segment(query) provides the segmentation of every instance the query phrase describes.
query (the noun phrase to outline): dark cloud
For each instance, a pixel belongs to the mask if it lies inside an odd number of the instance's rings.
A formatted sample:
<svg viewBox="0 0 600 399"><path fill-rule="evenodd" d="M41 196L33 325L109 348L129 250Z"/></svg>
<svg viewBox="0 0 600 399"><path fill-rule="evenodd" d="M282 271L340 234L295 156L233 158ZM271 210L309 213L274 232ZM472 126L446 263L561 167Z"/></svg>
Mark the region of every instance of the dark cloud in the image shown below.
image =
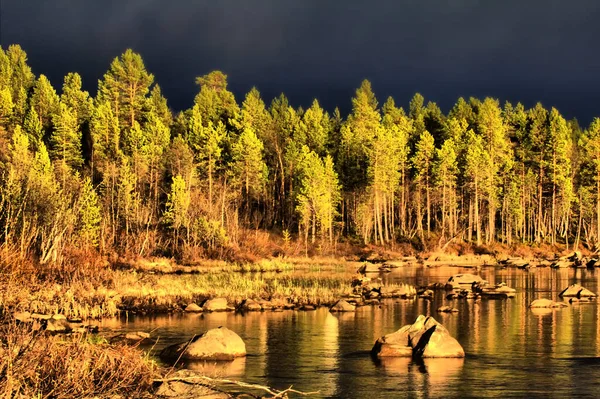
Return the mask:
<svg viewBox="0 0 600 399"><path fill-rule="evenodd" d="M595 115L600 115L600 81L597 77L600 61L595 42L600 35L598 20L600 4L592 0L513 0L495 1L473 0L434 1L420 0L369 1L279 0L234 1L230 0L89 0L4 0L2 14L2 44L19 43L25 48L36 73L46 73L57 87L66 73L75 69L82 74L88 89L93 90L112 59L130 47L141 53L175 109L189 107L197 89L194 85L194 77L218 68L229 74L230 84L239 99L255 84L267 100L284 91L295 105L308 105L315 96L330 109L337 105L348 111L351 94L364 78L370 79L381 102L390 94L401 104L406 104L417 90L447 110L459 96L494 96L502 100L521 101L530 107L537 101L556 107L569 117L577 117L587 122Z"/></svg>

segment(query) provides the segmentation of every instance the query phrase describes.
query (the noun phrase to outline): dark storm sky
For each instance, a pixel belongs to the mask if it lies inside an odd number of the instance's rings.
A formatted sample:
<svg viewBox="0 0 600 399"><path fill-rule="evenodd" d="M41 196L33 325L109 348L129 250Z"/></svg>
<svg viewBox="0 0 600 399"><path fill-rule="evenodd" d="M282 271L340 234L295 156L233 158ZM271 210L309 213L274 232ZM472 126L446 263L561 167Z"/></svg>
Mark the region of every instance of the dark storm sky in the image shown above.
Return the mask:
<svg viewBox="0 0 600 399"><path fill-rule="evenodd" d="M2 6L2 46L17 42L26 50L35 74L45 73L57 88L61 86L63 75L72 70L82 74L86 88L95 94L98 80L108 68L110 61L129 47L140 53L175 110L189 107L197 90L193 78L218 68L229 75L230 87L241 104L245 92L255 85L267 101L283 91L295 106L307 106L315 96L330 111L338 104L344 112L349 110L351 97L363 78L370 79L381 104L389 94L405 107L417 90L447 111L459 96L491 96L531 106L538 100L548 107L555 106L568 117L576 117L585 124L600 113L600 4L597 0L438 0L351 1L301 0L4 0Z"/></svg>

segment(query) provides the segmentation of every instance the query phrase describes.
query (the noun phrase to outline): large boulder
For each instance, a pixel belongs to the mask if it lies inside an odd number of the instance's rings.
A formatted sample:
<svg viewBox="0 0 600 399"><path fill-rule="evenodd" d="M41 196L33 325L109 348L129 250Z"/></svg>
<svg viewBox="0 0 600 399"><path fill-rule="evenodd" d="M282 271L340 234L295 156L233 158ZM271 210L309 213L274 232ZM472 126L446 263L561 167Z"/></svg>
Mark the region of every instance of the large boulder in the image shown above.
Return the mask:
<svg viewBox="0 0 600 399"><path fill-rule="evenodd" d="M395 332L384 336L377 340L372 350L372 354L380 358L385 357L404 357L427 358L461 358L465 356L464 350L457 340L450 336L449 332L439 323L433 318L420 315L412 325L407 325Z"/></svg>
<svg viewBox="0 0 600 399"><path fill-rule="evenodd" d="M215 299L210 299L205 302L203 306L203 310L208 312L212 312L225 311L229 310L227 299L223 298L213 298Z"/></svg>
<svg viewBox="0 0 600 399"><path fill-rule="evenodd" d="M556 302L549 299L536 299L528 306L533 309L548 308L558 308L565 307L568 305L562 302Z"/></svg>
<svg viewBox="0 0 600 399"><path fill-rule="evenodd" d="M330 308L331 313L332 312L350 312L355 311L356 307L353 305L344 300L340 300Z"/></svg>
<svg viewBox="0 0 600 399"><path fill-rule="evenodd" d="M596 294L578 284L573 284L568 287L562 291L559 295L561 297L575 297L580 298L585 297L589 298L598 296Z"/></svg>
<svg viewBox="0 0 600 399"><path fill-rule="evenodd" d="M242 357L246 356L246 346L242 339L234 332L224 327L221 327L209 330L202 335L196 336L189 341L167 347L161 353L161 357L168 359L199 360L206 360L225 361L232 360L238 357Z"/></svg>

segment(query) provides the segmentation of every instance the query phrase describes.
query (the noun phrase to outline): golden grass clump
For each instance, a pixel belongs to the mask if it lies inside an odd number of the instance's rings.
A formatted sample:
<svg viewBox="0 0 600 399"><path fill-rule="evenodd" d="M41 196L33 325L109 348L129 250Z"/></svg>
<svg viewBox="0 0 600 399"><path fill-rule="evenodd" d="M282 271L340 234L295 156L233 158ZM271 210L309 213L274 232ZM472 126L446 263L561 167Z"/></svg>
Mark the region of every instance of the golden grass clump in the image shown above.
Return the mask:
<svg viewBox="0 0 600 399"><path fill-rule="evenodd" d="M110 345L104 342L94 342L89 336L48 336L22 325L16 325L14 321L3 318L0 327L0 397L50 397L55 398L94 397L106 397L116 394L126 397L144 397L151 390L153 379L157 376L158 368L140 349L133 347Z"/></svg>

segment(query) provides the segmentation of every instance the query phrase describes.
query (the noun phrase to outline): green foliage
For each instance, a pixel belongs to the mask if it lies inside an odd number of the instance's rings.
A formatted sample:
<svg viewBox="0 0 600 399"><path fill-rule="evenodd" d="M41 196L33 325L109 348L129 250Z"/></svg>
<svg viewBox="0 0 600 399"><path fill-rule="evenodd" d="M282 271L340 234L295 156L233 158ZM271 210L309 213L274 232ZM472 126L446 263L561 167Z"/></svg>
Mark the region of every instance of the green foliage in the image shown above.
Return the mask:
<svg viewBox="0 0 600 399"><path fill-rule="evenodd" d="M60 102L66 105L72 109L76 116L77 120L80 125L91 117L91 115L93 104L88 92L82 90L82 81L81 76L77 73L70 73L65 76L60 98Z"/></svg>
<svg viewBox="0 0 600 399"><path fill-rule="evenodd" d="M60 103L60 109L53 118L54 130L51 135L50 139L51 149L50 154L52 159L58 161L65 167L69 167L77 170L83 163L83 159L81 151L81 146L82 138L78 123L77 116L73 110L65 104Z"/></svg>
<svg viewBox="0 0 600 399"><path fill-rule="evenodd" d="M97 246L100 229L100 224L102 217L97 195L89 178L85 178L83 182L78 202L78 210L77 231L82 244L85 246Z"/></svg>
<svg viewBox="0 0 600 399"><path fill-rule="evenodd" d="M190 195L185 182L181 176L177 175L173 179L170 192L166 204L166 209L163 217L165 223L175 230L178 230L183 227L188 227L189 223L188 213L190 205Z"/></svg>
<svg viewBox="0 0 600 399"><path fill-rule="evenodd" d="M45 75L40 75L33 88L33 93L30 99L31 108L35 109L36 112L44 129L50 129L54 117L61 111L59 108L59 98L50 82Z"/></svg>
<svg viewBox="0 0 600 399"><path fill-rule="evenodd" d="M405 113L390 96L380 109L369 80L363 81L352 99L352 110L345 120L337 108L329 115L315 99L308 108L294 108L283 93L267 107L256 87L249 91L240 107L227 87L227 75L217 70L196 79L200 87L192 107L173 115L163 94L139 56L130 49L114 60L100 82L95 99L82 89L81 76L71 72L65 77L60 98L44 74L36 78L27 64L27 56L19 46L0 49L0 192L0 246L6 241L45 262L60 259L64 246L70 243L116 250L144 255L161 252L187 257L197 245L216 255L228 245L240 245L248 227L284 231L284 242L296 232L326 249L338 233L382 246L417 237L428 251L435 236L441 249L449 240L523 242L597 246L600 240L600 120L583 130L576 120L566 120L558 110L537 104L531 109L493 99L459 98L447 115L434 103L415 93Z"/></svg>
<svg viewBox="0 0 600 399"><path fill-rule="evenodd" d="M200 91L194 101L194 106L198 106L201 117L206 123L210 122L217 126L220 122L227 126L231 126L232 120L236 118L239 113L239 108L235 100L233 93L227 90L227 75L219 71L214 71L206 75L197 78L196 82L200 87Z"/></svg>
<svg viewBox="0 0 600 399"><path fill-rule="evenodd" d="M121 126L132 129L135 122L141 122L142 113L142 109L146 101L146 97L154 80L154 76L147 72L143 61L140 55L128 49L121 56L114 59L110 66L109 71L105 74L103 79L99 83L98 96L100 101L107 102L111 104L113 111L118 118Z"/></svg>
<svg viewBox="0 0 600 399"><path fill-rule="evenodd" d="M304 145L299 167L300 179L300 185L297 197L297 205L296 209L300 216L301 224L305 230L305 236L308 237L308 232L312 230L312 241L314 241L318 230L324 238L328 237L331 242L333 238L333 229L334 221L337 215L337 206L341 200L339 184L337 174L334 169L333 160L329 155L323 160L313 151Z"/></svg>
<svg viewBox="0 0 600 399"><path fill-rule="evenodd" d="M257 199L264 193L266 181L268 177L268 170L263 158L263 143L257 136L251 127L245 127L238 139L233 148L234 166L234 176L244 196L248 199Z"/></svg>

